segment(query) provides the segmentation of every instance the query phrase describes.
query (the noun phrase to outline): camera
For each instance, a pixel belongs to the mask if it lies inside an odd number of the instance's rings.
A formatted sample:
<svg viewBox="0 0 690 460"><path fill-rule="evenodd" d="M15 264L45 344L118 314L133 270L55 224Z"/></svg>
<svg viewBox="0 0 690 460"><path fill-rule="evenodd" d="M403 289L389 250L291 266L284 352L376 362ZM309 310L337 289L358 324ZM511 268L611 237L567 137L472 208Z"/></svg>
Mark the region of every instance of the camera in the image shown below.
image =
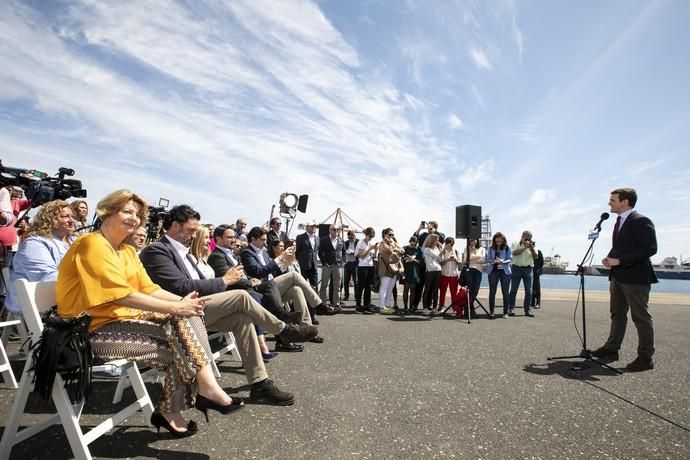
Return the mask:
<svg viewBox="0 0 690 460"><path fill-rule="evenodd" d="M148 210L149 212L147 221L144 226L147 232L147 242L153 242L158 241L162 236L163 221L168 212L165 206L149 206Z"/></svg>
<svg viewBox="0 0 690 460"><path fill-rule="evenodd" d="M83 198L87 197L87 191L82 188L82 181L75 179L69 179L65 176L74 176L75 172L72 168L59 167L58 173L53 177L50 177L47 173L35 170L17 168L5 167L0 159L0 187L13 186L17 186L23 189L27 199L31 200L32 207L37 207L47 202L57 199L65 200L72 197Z"/></svg>

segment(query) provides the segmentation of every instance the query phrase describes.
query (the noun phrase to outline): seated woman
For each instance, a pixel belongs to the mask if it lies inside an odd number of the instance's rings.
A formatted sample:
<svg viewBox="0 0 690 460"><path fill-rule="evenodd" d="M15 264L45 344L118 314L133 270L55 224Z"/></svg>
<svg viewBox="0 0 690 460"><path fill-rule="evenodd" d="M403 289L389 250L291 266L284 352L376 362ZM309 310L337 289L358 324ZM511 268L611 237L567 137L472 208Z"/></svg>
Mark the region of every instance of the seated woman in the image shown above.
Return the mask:
<svg viewBox="0 0 690 460"><path fill-rule="evenodd" d="M72 241L72 236L75 228L72 209L66 201L60 200L54 200L43 205L29 227L20 245L14 258L8 285L8 296L6 302L7 309L14 313L21 313L21 307L14 291L15 280L24 279L32 282L49 281L55 281L58 276L58 267Z"/></svg>
<svg viewBox="0 0 690 460"><path fill-rule="evenodd" d="M193 420L186 424L181 412L193 405L207 416L208 409L228 413L243 406L243 402L229 397L217 383L210 366L211 352L202 318L205 298L199 298L196 291L182 298L163 290L151 281L132 246L123 243L147 218L148 206L143 199L127 190L120 190L110 194L98 203L96 212L102 220L101 230L81 236L67 251L59 268L56 291L59 316L72 317L85 312L91 316L90 337L94 354L106 360L133 358L165 373L165 382L159 403L151 418L152 425L165 428L176 437L190 436L198 430Z"/></svg>
<svg viewBox="0 0 690 460"><path fill-rule="evenodd" d="M215 278L215 271L208 263L208 257L212 251L211 246L211 233L207 224L199 226L194 235L190 248L190 254L196 263L198 270L202 273L205 278L210 279ZM265 340L265 331L263 328L256 326L257 337L261 351L262 357L266 362L278 355L270 351Z"/></svg>

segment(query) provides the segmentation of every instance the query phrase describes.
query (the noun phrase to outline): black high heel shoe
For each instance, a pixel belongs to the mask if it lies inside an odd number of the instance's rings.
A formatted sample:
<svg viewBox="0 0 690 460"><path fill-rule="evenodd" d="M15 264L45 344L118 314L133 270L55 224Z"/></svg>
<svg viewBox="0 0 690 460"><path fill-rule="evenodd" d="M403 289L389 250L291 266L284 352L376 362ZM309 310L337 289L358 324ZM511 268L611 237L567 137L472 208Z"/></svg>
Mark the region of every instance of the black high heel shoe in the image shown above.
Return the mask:
<svg viewBox="0 0 690 460"><path fill-rule="evenodd" d="M232 402L227 405L221 405L216 403L200 394L197 394L195 404L195 408L202 412L205 416L207 424L209 420L208 415L208 408L219 412L222 414L227 414L242 408L244 405L244 401L239 398L232 398Z"/></svg>
<svg viewBox="0 0 690 460"><path fill-rule="evenodd" d="M158 437L160 434L160 428L162 427L168 430L174 437L178 438L182 438L191 436L198 432L198 427L194 421L189 421L187 425L187 431L178 431L170 425L170 423L158 412L153 412L150 420L151 424L157 428Z"/></svg>

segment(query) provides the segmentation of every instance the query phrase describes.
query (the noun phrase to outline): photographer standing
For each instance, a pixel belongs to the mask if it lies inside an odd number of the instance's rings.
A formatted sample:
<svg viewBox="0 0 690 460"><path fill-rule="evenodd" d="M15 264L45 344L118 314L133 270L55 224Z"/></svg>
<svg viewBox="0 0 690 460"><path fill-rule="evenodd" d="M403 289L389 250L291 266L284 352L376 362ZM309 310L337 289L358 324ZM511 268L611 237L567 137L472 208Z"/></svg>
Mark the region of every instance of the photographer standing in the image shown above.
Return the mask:
<svg viewBox="0 0 690 460"><path fill-rule="evenodd" d="M523 231L522 236L520 241L512 246L512 266L509 315L514 317L514 311L516 300L516 296L521 280L523 281L525 294L523 305L524 307L525 316L535 317L531 310L532 280L534 262L538 257L532 237L531 231Z"/></svg>

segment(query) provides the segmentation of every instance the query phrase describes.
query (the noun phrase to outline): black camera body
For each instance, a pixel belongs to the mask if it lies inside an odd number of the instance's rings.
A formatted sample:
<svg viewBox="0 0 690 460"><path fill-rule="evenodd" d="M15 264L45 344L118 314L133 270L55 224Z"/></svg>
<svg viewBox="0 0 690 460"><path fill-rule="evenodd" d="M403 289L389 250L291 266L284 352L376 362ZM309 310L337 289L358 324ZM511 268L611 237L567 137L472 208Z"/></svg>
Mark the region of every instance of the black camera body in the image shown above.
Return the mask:
<svg viewBox="0 0 690 460"><path fill-rule="evenodd" d="M75 179L69 179L64 177L76 174L73 169L61 167L56 175L52 178L45 173L40 171L6 167L2 165L2 160L0 160L0 187L13 186L17 186L23 189L26 196L32 203L32 207L37 207L47 202L57 199L65 200L72 197L83 198L87 197L87 191L82 188L82 181Z"/></svg>
<svg viewBox="0 0 690 460"><path fill-rule="evenodd" d="M158 241L162 236L162 227L164 219L168 212L167 208L164 206L149 206L148 210L149 212L147 222L144 224L147 232L147 241L149 242Z"/></svg>

